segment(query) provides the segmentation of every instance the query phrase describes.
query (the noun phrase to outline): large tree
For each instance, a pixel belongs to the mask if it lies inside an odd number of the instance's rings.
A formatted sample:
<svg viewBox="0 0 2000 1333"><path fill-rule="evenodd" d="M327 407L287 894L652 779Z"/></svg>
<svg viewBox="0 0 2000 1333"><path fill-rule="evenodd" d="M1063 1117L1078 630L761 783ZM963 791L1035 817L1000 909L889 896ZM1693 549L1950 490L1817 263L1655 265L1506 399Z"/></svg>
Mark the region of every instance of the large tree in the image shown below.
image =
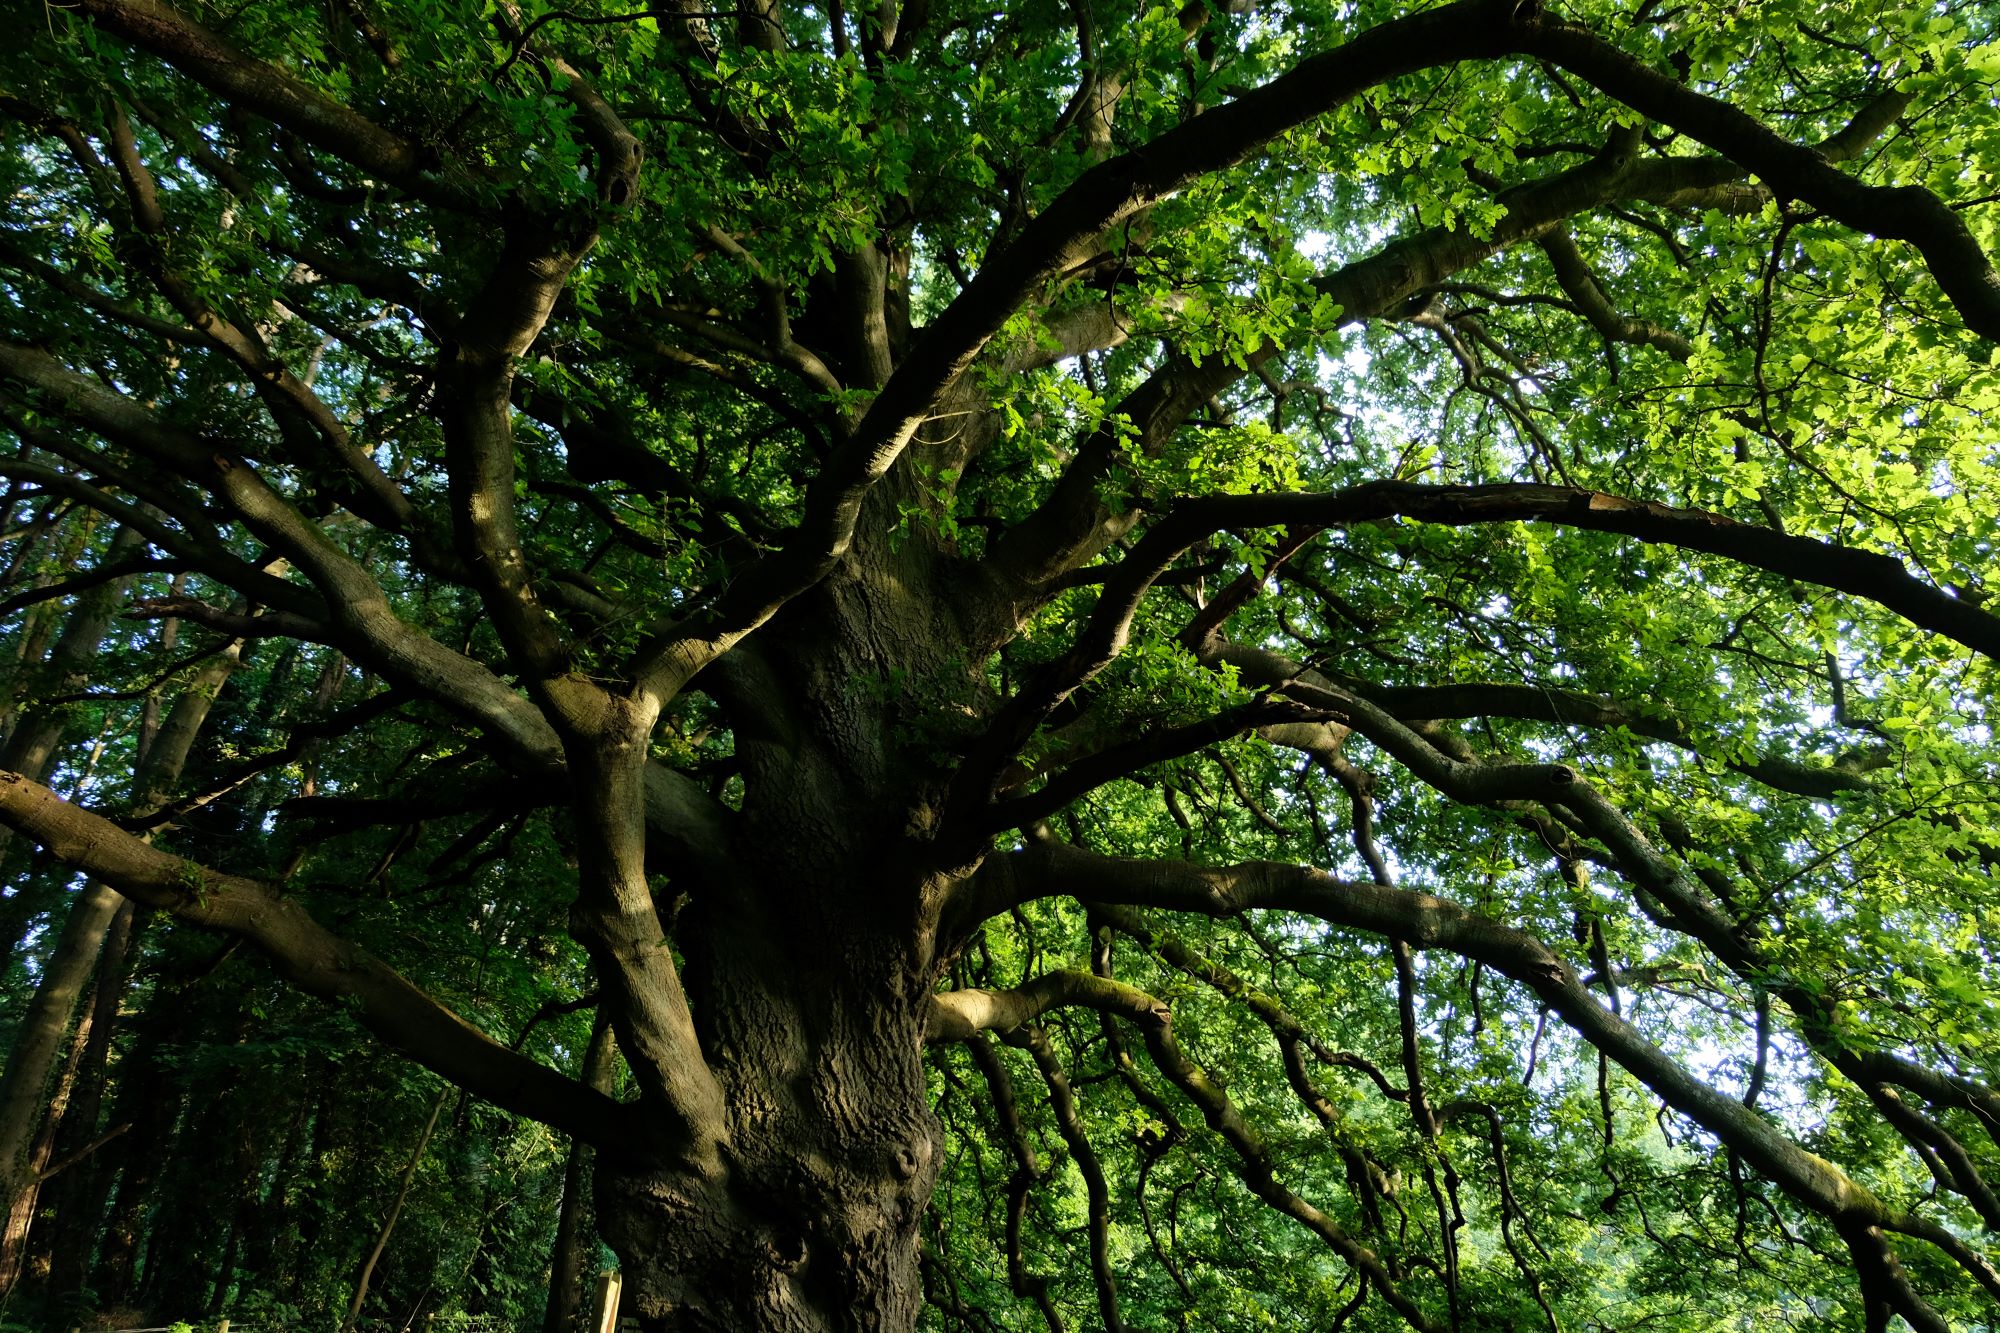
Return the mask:
<svg viewBox="0 0 2000 1333"><path fill-rule="evenodd" d="M1112 0L702 5L78 2L18 7L0 74L9 214L0 230L0 404L14 660L46 664L9 696L7 943L36 985L0 1102L9 1207L45 1173L35 1121L120 895L232 937L450 1083L593 1149L597 1216L646 1328L781 1330L1285 1322L1476 1327L1977 1325L2000 1301L1997 829L1991 727L2000 285L1992 266L2000 59L1987 6L1595 0L1128 5ZM139 731L72 726L81 699L104 716L260 652L296 700L191 766ZM555 1069L512 1038L530 1009L580 995L607 1020L631 1088ZM389 902L389 861L422 836L444 864L532 866L582 954L492 923L525 877L466 869ZM425 951L475 920L488 944L547 950L556 997L452 983ZM83 766L132 771L127 797Z"/></svg>

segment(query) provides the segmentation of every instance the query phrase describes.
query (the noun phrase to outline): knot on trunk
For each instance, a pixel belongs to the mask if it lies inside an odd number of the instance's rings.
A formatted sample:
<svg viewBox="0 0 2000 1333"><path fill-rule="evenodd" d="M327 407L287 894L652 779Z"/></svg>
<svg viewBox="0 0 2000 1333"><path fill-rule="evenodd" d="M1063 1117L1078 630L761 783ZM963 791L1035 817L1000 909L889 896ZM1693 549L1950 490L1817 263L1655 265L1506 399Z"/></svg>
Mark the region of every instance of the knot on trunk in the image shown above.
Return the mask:
<svg viewBox="0 0 2000 1333"><path fill-rule="evenodd" d="M808 1239L802 1234L791 1232L776 1232L767 1237L765 1244L766 1252L773 1266L784 1272L790 1273L795 1272L803 1266L809 1253Z"/></svg>

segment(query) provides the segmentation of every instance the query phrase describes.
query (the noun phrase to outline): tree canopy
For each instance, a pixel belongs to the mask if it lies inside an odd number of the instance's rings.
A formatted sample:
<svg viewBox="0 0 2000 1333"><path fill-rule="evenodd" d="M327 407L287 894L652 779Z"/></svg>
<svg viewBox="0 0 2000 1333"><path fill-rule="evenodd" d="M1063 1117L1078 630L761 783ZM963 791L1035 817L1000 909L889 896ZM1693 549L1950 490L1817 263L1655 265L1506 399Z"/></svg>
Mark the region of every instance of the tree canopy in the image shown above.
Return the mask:
<svg viewBox="0 0 2000 1333"><path fill-rule="evenodd" d="M0 649L0 930L11 1053L0 1089L1 1286L61 1328L81 1309L481 1312L563 1328L593 1227L626 1272L627 1310L649 1329L1500 1329L1993 1328L2000 1297L2000 809L1992 725L2000 619L1987 609L2000 503L2000 39L1992 6L1808 0L1241 0L669 4L86 0L18 9L0 64ZM398 1261L390 1236L408 1202L436 1261Z"/></svg>

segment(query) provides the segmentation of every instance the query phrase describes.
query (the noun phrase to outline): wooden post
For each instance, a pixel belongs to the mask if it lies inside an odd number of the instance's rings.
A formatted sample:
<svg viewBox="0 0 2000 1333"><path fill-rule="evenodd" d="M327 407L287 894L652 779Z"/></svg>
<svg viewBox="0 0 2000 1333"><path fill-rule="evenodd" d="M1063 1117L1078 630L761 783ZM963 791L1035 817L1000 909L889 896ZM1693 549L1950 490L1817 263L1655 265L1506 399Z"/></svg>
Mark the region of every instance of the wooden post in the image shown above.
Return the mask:
<svg viewBox="0 0 2000 1333"><path fill-rule="evenodd" d="M229 1333L230 1326L231 1322L229 1318L224 1317L219 1320L214 1333Z"/></svg>
<svg viewBox="0 0 2000 1333"><path fill-rule="evenodd" d="M616 1333L622 1281L621 1273L615 1269L608 1269L600 1274L595 1291L595 1333Z"/></svg>

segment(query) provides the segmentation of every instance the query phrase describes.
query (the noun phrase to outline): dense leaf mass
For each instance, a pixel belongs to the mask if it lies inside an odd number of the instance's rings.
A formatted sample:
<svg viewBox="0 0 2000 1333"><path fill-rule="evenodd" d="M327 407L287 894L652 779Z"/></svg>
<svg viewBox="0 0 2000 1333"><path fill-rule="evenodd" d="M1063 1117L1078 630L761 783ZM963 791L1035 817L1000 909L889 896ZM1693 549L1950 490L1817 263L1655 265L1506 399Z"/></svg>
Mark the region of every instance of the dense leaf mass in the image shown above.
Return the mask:
<svg viewBox="0 0 2000 1333"><path fill-rule="evenodd" d="M86 0L18 9L0 55L0 941L10 1056L0 1088L0 1316L69 1329L87 1317L568 1327L604 1243L647 1330L1526 1329L1993 1329L2000 1300L2000 824L1992 724L2000 619L1988 610L2000 499L2000 42L1991 5L1830 0L1054 0L694 3Z"/></svg>

